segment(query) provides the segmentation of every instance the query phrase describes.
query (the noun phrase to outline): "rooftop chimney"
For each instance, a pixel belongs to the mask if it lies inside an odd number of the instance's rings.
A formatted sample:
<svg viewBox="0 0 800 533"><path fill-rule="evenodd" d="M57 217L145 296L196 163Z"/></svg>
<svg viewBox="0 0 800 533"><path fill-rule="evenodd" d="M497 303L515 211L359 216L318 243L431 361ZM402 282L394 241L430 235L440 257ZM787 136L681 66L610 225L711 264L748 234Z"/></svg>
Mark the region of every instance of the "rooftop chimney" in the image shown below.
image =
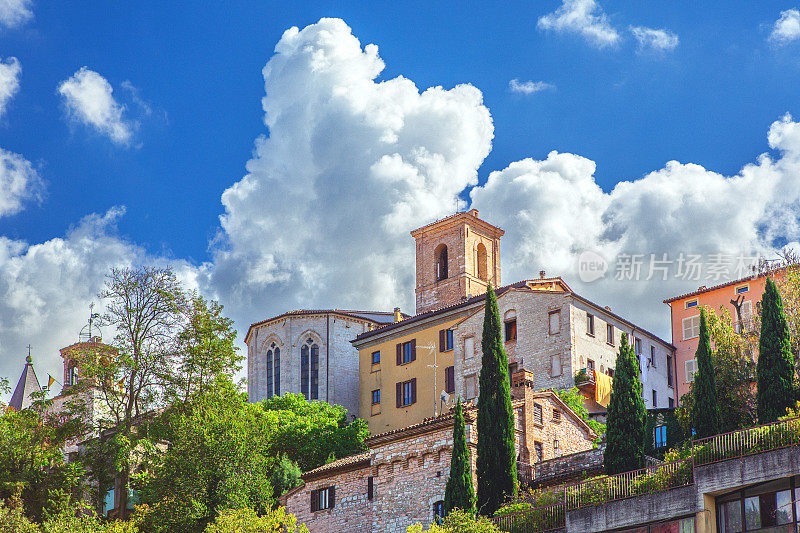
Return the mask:
<svg viewBox="0 0 800 533"><path fill-rule="evenodd" d="M395 307L394 310L394 322L396 323L401 321L402 320L402 316L399 307Z"/></svg>
<svg viewBox="0 0 800 533"><path fill-rule="evenodd" d="M546 271L544 270L540 270L539 273L541 279L544 279L546 275Z"/></svg>

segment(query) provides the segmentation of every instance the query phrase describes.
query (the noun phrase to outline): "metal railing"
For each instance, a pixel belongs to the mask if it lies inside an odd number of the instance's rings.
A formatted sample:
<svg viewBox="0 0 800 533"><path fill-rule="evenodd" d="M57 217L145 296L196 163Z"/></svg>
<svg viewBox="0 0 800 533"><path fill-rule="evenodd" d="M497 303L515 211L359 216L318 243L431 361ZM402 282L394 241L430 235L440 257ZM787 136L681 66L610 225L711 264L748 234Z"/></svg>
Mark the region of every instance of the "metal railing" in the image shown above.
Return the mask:
<svg viewBox="0 0 800 533"><path fill-rule="evenodd" d="M693 448L692 453L695 465L705 465L796 445L800 445L800 418L795 418L744 429L700 439L696 439L692 442Z"/></svg>
<svg viewBox="0 0 800 533"><path fill-rule="evenodd" d="M610 476L604 476L579 482L565 487L565 503L568 510L649 494L693 484L694 480L691 458L647 468L622 473Z"/></svg>
<svg viewBox="0 0 800 533"><path fill-rule="evenodd" d="M556 530L564 527L564 513L568 511L634 497L646 495L694 484L694 467L705 465L788 447L800 445L800 417L717 435L692 441L692 454L690 458L609 476L603 476L568 485L562 490L564 502L492 518L491 519L501 530L516 533L536 533ZM518 476L521 482L525 466L533 466L518 462Z"/></svg>
<svg viewBox="0 0 800 533"><path fill-rule="evenodd" d="M535 508L491 518L490 519L500 530L512 533L539 533L557 530L565 527L565 507L563 503L558 503L551 505Z"/></svg>

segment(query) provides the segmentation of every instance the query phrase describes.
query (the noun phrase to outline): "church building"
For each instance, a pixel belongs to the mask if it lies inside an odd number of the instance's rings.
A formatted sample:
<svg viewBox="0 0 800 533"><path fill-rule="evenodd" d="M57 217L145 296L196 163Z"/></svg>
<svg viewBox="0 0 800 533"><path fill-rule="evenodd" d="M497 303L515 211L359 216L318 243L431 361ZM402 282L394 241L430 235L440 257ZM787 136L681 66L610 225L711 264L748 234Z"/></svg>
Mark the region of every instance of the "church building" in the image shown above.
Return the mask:
<svg viewBox="0 0 800 533"><path fill-rule="evenodd" d="M252 324L245 337L247 349L248 394L250 401L254 402L286 393L302 393L308 400L319 400L343 406L353 418L358 416L358 352L349 342L359 334L389 323L402 316L399 312L356 311L333 309L320 310L295 310Z"/></svg>

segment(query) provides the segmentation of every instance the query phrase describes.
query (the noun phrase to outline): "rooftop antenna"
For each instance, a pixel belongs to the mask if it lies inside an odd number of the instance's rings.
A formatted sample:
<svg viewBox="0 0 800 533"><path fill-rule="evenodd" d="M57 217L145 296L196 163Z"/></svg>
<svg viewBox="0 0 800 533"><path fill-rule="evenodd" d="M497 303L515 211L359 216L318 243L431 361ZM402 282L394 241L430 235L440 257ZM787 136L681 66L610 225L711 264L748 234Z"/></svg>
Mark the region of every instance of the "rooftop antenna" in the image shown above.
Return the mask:
<svg viewBox="0 0 800 533"><path fill-rule="evenodd" d="M79 336L79 342L87 341L91 340L95 336L100 336L101 338L101 333L99 327L94 325L94 320L100 318L100 314L93 311L94 307L94 303L92 302L89 307L90 307L90 312L88 322L80 331ZM96 335L92 334L96 329Z"/></svg>

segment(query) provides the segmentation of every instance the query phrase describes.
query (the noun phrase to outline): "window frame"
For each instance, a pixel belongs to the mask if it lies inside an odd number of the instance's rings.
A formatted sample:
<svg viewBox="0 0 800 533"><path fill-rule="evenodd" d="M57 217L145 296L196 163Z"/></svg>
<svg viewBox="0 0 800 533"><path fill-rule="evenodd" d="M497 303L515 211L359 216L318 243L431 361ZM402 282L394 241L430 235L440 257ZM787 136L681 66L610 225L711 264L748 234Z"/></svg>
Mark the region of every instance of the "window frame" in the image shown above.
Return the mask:
<svg viewBox="0 0 800 533"><path fill-rule="evenodd" d="M595 337L595 316L592 314L587 312L586 325L586 331L587 335L591 337Z"/></svg>
<svg viewBox="0 0 800 533"><path fill-rule="evenodd" d="M335 486L328 486L321 488L312 490L310 493L311 501L311 513L332 509L335 507Z"/></svg>
<svg viewBox="0 0 800 533"><path fill-rule="evenodd" d="M371 392L371 405L379 405L381 402L381 389L379 388L377 389L373 389ZM377 402L376 400L377 397Z"/></svg>
<svg viewBox="0 0 800 533"><path fill-rule="evenodd" d="M693 339L699 337L700 315L693 315L688 317L684 317L681 321L682 331L682 340L684 341ZM689 323L689 329L687 326L687 321L691 321ZM687 336L687 328L689 332L689 336ZM696 327L694 322L696 319ZM695 330L697 332L695 335Z"/></svg>
<svg viewBox="0 0 800 533"><path fill-rule="evenodd" d="M657 408L657 393L656 389L652 389L652 406L653 408Z"/></svg>
<svg viewBox="0 0 800 533"><path fill-rule="evenodd" d="M654 345L650 345L650 361L653 368L657 368L656 359L656 350Z"/></svg>
<svg viewBox="0 0 800 533"><path fill-rule="evenodd" d="M561 309L553 310L548 312L548 329L549 335L555 335L560 334L561 330ZM555 314L557 321L556 329L554 331L553 324L553 318Z"/></svg>
<svg viewBox="0 0 800 533"><path fill-rule="evenodd" d="M749 292L749 285L750 284L746 283L735 287L735 293L736 295L743 294Z"/></svg>
<svg viewBox="0 0 800 533"><path fill-rule="evenodd" d="M699 306L699 300L696 296L694 299L688 300L684 302L684 309L688 309L695 308Z"/></svg>
<svg viewBox="0 0 800 533"><path fill-rule="evenodd" d="M611 346L615 346L615 340L614 329L615 329L613 324L607 323L606 334L606 343Z"/></svg>
<svg viewBox="0 0 800 533"><path fill-rule="evenodd" d="M692 358L685 361L684 360L685 377L686 383L693 383L694 377L698 371L696 358ZM694 367L694 369L690 380L689 377L689 365L691 362Z"/></svg>
<svg viewBox="0 0 800 533"><path fill-rule="evenodd" d="M504 342L515 342L517 339L517 320L515 316L514 318L506 320L504 323Z"/></svg>
<svg viewBox="0 0 800 533"><path fill-rule="evenodd" d="M371 365L374 366L379 365L381 361L381 354L380 350L376 350L378 351L373 351L371 354ZM376 357L377 354L377 359Z"/></svg>
<svg viewBox="0 0 800 533"><path fill-rule="evenodd" d="M533 415L532 413L533 424L543 426L544 417L543 416L543 407L541 404L534 402L533 405Z"/></svg>

